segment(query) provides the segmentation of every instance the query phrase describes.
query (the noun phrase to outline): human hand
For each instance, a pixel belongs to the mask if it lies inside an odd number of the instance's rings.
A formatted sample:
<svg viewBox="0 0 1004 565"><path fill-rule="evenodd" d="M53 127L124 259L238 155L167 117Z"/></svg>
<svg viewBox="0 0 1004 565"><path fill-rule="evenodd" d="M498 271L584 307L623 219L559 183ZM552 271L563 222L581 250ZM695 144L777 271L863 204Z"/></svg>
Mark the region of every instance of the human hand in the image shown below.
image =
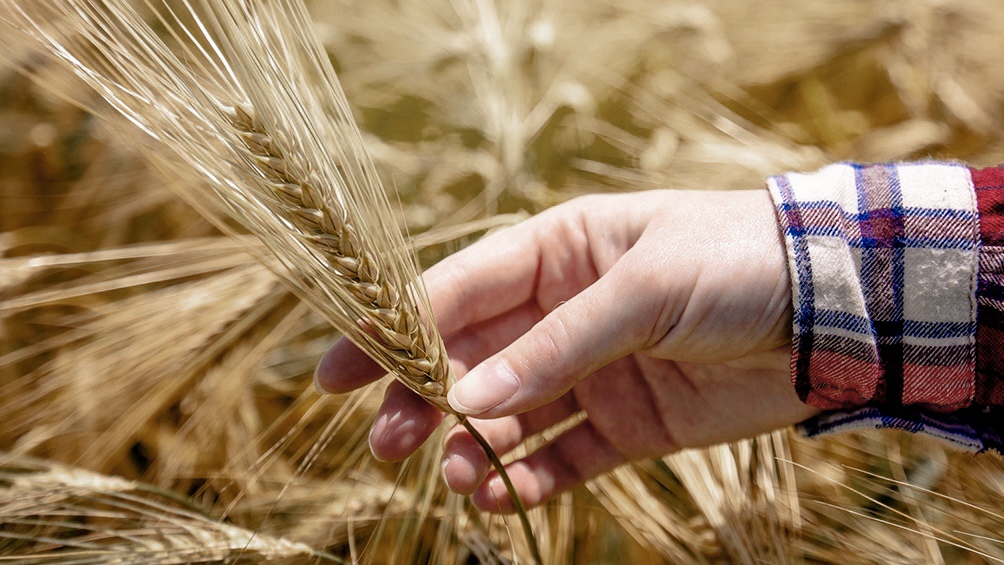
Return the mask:
<svg viewBox="0 0 1004 565"><path fill-rule="evenodd" d="M459 381L450 391L449 402L459 412L477 417L474 424L501 456L528 438L581 411L588 417L536 451L506 467L526 506L531 506L628 461L665 455L677 450L749 437L798 422L817 412L799 401L789 379L791 292L785 252L767 191L719 192L653 191L633 194L587 196L553 208L521 224L487 238L442 261L425 274L430 301ZM371 451L382 460L400 460L419 448L445 416L395 381L390 384L370 436ZM443 476L450 489L471 496L477 506L491 511L511 511L505 488L473 437L459 426L446 436ZM345 393L381 377L385 372L344 339L323 356L314 378L320 390Z"/></svg>

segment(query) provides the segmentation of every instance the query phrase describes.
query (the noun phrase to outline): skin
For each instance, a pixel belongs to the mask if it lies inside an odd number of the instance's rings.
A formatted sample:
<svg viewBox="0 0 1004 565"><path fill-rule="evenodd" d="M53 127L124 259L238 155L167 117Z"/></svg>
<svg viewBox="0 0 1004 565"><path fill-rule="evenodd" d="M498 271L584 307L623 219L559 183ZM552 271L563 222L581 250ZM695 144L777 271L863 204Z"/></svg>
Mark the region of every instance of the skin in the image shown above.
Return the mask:
<svg viewBox="0 0 1004 565"><path fill-rule="evenodd" d="M785 250L767 191L715 192L652 191L625 195L601 195L579 198L483 240L439 263L425 274L431 304L459 380L448 397L453 408L476 417L475 424L501 456L527 438L582 410L588 417L541 448L506 467L525 504L533 506L628 461L661 456L683 449L749 437L806 419L818 411L799 402L790 381L791 292ZM370 435L371 450L379 460L401 460L415 451L441 422L443 415L399 384L391 382ZM456 427L447 436L442 470L447 485L487 511L512 511L502 483L471 436ZM383 376L384 372L347 341L340 341L322 358L314 378L319 390L344 393Z"/></svg>

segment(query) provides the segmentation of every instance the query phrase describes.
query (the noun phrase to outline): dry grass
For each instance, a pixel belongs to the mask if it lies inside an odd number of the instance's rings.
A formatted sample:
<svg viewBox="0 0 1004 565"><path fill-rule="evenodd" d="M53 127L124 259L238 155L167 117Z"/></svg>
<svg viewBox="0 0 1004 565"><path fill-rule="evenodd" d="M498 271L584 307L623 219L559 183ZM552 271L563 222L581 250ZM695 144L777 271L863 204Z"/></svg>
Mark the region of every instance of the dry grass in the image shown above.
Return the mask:
<svg viewBox="0 0 1004 565"><path fill-rule="evenodd" d="M238 527L218 522L193 507L178 503L176 494L159 491L143 484L22 457L16 465L5 465L0 475L0 518L5 526L0 536L0 550L6 555L22 555L23 562L80 564L114 562L118 563L269 562L279 563L314 558L319 560L338 561L303 544L277 539Z"/></svg>
<svg viewBox="0 0 1004 565"><path fill-rule="evenodd" d="M321 399L309 389L313 364L334 337L305 285L282 286L271 270L251 265L264 251L229 241L194 209L175 195L178 182L211 191L194 177L162 174L254 158L244 149L222 160L186 162L164 152L153 167L143 138L99 119L111 110L89 88L22 42L4 35L3 57L28 68L38 84L5 70L0 85L0 397L4 535L0 556L13 560L107 562L157 547L157 559L316 562L319 550L359 562L504 562L523 551L512 524L479 514L441 488L434 444L403 467L369 458L365 433L381 394L376 387L343 397ZM341 110L364 127L357 144L376 161L372 174L397 191L410 229L429 245L420 256L427 264L453 251L505 214L537 211L580 193L664 187L721 189L758 187L764 175L841 159L884 160L932 156L995 165L1004 153L1004 40L1000 10L985 2L816 2L481 0L415 2L315 0L310 15L352 103ZM1004 463L992 456L973 458L929 441L898 434L856 434L810 441L782 433L626 467L531 514L549 562L995 562L1003 560ZM249 101L267 126L299 145L307 134L270 108L264 92L236 94L230 85L202 101ZM206 128L185 132L196 139L234 126L221 113ZM167 489L188 501L184 504L136 485ZM13 514L15 502L46 500ZM37 84L56 86L74 105Z"/></svg>

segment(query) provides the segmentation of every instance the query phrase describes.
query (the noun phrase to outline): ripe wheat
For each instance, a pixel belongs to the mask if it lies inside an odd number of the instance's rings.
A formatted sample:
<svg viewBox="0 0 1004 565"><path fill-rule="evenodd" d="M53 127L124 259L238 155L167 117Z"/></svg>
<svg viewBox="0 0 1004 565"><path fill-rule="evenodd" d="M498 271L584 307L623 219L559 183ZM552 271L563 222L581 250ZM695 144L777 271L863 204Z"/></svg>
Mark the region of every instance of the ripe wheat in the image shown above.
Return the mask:
<svg viewBox="0 0 1004 565"><path fill-rule="evenodd" d="M115 111L95 107L96 112L121 123L118 113L147 133L152 143L142 148L158 168L172 176L185 178L179 194L226 232L235 233L235 223L252 232L277 260L261 257L306 301L399 380L442 410L453 413L444 397L452 377L441 339L433 321L421 317L429 308L414 255L409 251L324 51L312 36L310 22L302 3L291 0L271 2L197 2L187 5L196 24L186 23L166 4L146 3L152 14L140 14L128 0L78 0L49 4L2 0L8 33L38 44L56 61L95 88ZM178 42L170 48L146 21L157 19Z"/></svg>
<svg viewBox="0 0 1004 565"><path fill-rule="evenodd" d="M390 273L383 269L380 257L369 248L345 212L326 203L320 192L320 179L302 175L310 167L295 162L295 154L284 148L280 137L272 135L260 120L256 120L253 108L246 105L222 106L221 110L239 134L250 158L276 198L284 203L285 217L327 262L331 270L339 275L335 280L360 303L366 316L361 323L377 337L397 364L396 374L407 386L444 411L453 412L445 400L449 370L438 336L429 332L413 310L408 308Z"/></svg>

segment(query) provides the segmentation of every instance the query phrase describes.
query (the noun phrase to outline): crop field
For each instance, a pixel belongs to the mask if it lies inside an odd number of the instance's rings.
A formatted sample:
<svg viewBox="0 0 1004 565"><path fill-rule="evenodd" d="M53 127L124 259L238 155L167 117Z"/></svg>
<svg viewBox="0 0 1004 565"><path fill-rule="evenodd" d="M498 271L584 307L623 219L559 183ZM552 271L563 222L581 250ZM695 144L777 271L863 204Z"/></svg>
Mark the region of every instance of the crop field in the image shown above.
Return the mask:
<svg viewBox="0 0 1004 565"><path fill-rule="evenodd" d="M389 378L350 394L321 396L312 387L313 367L338 336L305 285L276 275L282 268L248 228L219 218L192 198L207 185L193 159L157 152L149 136L36 41L21 35L6 8L28 0L0 0L0 267L0 563L530 563L517 518L485 514L444 486L439 465L443 430L403 464L375 460L366 439ZM578 195L671 188L722 191L759 188L770 174L813 170L835 161L955 160L982 167L1004 162L1004 4L994 0L801 0L308 0L309 24L298 32L318 39L348 99L347 113L396 214L388 220L411 244L424 268L479 239ZM528 513L546 563L979 563L1004 561L1004 458L971 454L920 436L872 431L809 439L781 430L752 439L625 465ZM168 34L144 0L134 0L138 12L172 49L186 38ZM71 38L79 22L69 18L48 23ZM187 1L163 0L183 15Z"/></svg>

